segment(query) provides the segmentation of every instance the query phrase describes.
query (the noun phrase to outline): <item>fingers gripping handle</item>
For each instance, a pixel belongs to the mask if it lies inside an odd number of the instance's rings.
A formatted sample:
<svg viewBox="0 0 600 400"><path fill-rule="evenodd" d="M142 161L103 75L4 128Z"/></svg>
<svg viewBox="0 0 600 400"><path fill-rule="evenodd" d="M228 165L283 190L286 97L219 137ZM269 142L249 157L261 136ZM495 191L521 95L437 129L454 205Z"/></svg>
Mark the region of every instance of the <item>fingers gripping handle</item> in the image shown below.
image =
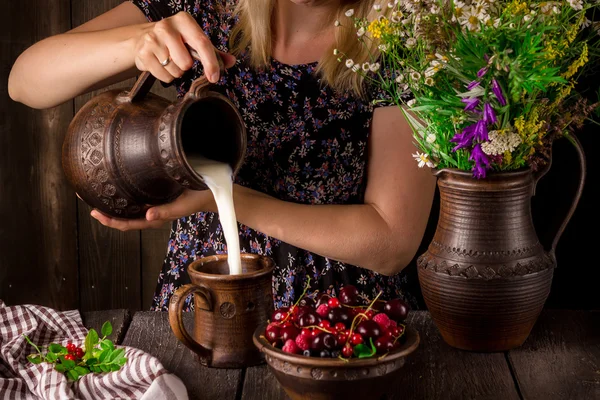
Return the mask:
<svg viewBox="0 0 600 400"><path fill-rule="evenodd" d="M124 101L131 102L144 97L150 90L156 79L149 71L143 71L134 84L131 90L123 93L122 98ZM197 79L193 82L189 92L193 93L196 97L206 86L208 86L210 83L204 74L203 76ZM221 76L225 70L224 63L220 54L220 53L215 50ZM200 57L196 50L193 49L186 44L188 50L193 58L198 61L201 61Z"/></svg>
<svg viewBox="0 0 600 400"><path fill-rule="evenodd" d="M185 301L188 295L194 293L199 295L207 305L209 311L212 311L213 307L212 297L209 290L204 287L192 284L186 284L175 291L170 300L169 305L169 320L171 328L176 337L186 346L199 355L203 364L209 364L212 357L212 351L198 343L187 331L183 323L182 312Z"/></svg>

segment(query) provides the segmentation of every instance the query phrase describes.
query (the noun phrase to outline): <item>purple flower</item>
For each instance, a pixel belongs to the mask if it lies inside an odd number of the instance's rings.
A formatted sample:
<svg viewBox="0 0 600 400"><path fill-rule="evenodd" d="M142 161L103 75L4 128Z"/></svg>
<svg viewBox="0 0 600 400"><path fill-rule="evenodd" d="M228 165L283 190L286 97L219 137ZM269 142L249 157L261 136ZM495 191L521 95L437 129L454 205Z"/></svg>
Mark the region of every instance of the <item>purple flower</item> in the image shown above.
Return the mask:
<svg viewBox="0 0 600 400"><path fill-rule="evenodd" d="M490 162L487 155L486 155L481 148L481 144L477 143L473 148L471 152L471 156L468 158L472 161L474 161L473 172L473 176L478 179L485 178L486 174L486 169L490 167Z"/></svg>
<svg viewBox="0 0 600 400"><path fill-rule="evenodd" d="M477 77L479 78L482 78L488 71L488 67L483 67L485 68L481 68L477 73Z"/></svg>
<svg viewBox="0 0 600 400"><path fill-rule="evenodd" d="M476 125L477 124L473 124L468 126L464 128L462 132L455 134L450 142L457 143L457 146L453 148L453 151L456 151L461 148L470 147L473 143Z"/></svg>
<svg viewBox="0 0 600 400"><path fill-rule="evenodd" d="M481 141L489 141L487 126L486 122L482 119L477 122L475 126L474 135L474 139Z"/></svg>
<svg viewBox="0 0 600 400"><path fill-rule="evenodd" d="M474 89L474 88L479 86L482 83L479 81L472 81L472 82L468 84L467 89L470 90Z"/></svg>
<svg viewBox="0 0 600 400"><path fill-rule="evenodd" d="M507 104L505 99L501 88L497 81L494 79L492 79L492 90L494 94L498 100L501 106L505 106Z"/></svg>
<svg viewBox="0 0 600 400"><path fill-rule="evenodd" d="M494 124L497 122L497 118L494 110L490 104L485 102L484 107L484 113L483 120L488 124Z"/></svg>
<svg viewBox="0 0 600 400"><path fill-rule="evenodd" d="M460 100L462 101L461 102L465 103L466 105L464 109L466 111L471 111L475 109L479 104L480 103L480 99L478 98L464 98Z"/></svg>

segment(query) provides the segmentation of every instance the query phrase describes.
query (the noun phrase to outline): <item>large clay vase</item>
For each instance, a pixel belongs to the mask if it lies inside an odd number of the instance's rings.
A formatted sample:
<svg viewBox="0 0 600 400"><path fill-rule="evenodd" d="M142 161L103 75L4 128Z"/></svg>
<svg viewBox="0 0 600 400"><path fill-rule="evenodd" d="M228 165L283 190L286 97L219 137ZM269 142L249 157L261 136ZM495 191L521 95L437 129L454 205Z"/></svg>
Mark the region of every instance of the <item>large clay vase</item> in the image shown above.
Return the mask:
<svg viewBox="0 0 600 400"><path fill-rule="evenodd" d="M148 92L155 80L149 73L144 72L130 91L114 90L106 91L93 98L82 107L71 122L63 146L62 164L67 178L80 198L89 205L111 216L121 218L138 218L143 216L150 205L169 203L182 193L185 188L200 190L207 189L201 176L195 172L188 161L188 157L200 155L215 160L230 163L235 174L243 162L246 145L246 133L243 120L235 106L224 96L212 90L208 80L203 76L195 80L184 97L174 103Z"/></svg>
<svg viewBox="0 0 600 400"><path fill-rule="evenodd" d="M579 186L571 207L548 252L540 243L533 224L531 212L531 199L538 181L549 169L550 162L543 171L535 173L528 169L511 172L491 173L484 179L476 180L469 172L450 169L435 170L440 194L440 215L435 235L427 250L418 260L418 275L424 298L433 320L445 341L452 346L460 349L486 352L503 351L520 346L527 338L538 317L549 294L556 261L555 250L558 240L577 206L585 180L585 158L580 143L574 138L570 138L579 153L581 172Z"/></svg>

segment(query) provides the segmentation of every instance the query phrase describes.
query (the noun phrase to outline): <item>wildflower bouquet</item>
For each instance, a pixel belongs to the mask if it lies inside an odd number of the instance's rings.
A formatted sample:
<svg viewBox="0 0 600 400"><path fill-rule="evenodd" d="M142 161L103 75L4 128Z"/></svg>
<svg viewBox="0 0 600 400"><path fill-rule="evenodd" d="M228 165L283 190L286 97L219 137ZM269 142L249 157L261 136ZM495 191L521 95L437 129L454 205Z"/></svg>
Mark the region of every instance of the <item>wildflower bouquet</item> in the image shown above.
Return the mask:
<svg viewBox="0 0 600 400"><path fill-rule="evenodd" d="M346 58L343 49L335 49L340 61L357 73L363 74L369 83L383 90L391 101L401 107L413 130L418 151L414 156L421 166L472 170L475 178L483 178L489 170L502 171L530 167L535 170L547 160L552 141L559 136L568 136L599 110L599 103L589 101L581 83L584 75L592 71L598 60L600 41L598 35L600 24L590 20L599 4L584 0L542 1L514 0L394 0L386 5L374 5L373 18L358 18L351 9L345 13L350 23L336 20L336 26L356 29L359 42L368 48L366 60L353 60Z"/></svg>

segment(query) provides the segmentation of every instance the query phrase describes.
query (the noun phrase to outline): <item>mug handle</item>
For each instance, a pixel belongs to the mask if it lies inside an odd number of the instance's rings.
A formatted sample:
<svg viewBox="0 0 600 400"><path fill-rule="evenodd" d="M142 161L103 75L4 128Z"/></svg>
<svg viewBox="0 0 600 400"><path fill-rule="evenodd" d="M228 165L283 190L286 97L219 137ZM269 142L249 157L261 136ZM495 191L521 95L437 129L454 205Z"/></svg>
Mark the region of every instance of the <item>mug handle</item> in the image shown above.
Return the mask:
<svg viewBox="0 0 600 400"><path fill-rule="evenodd" d="M575 135L563 135L575 147L579 160L579 183L570 207L559 228L553 239L548 255L556 262L555 253L558 242L577 207L581 197L585 183L587 170L585 154L582 145ZM545 167L538 171L534 172L534 188L536 187L538 182L550 169L552 162L552 157L551 155Z"/></svg>
<svg viewBox="0 0 600 400"><path fill-rule="evenodd" d="M189 294L196 293L204 300L208 307L208 311L213 311L213 303L211 293L207 288L193 284L186 284L175 291L170 300L168 313L170 326L177 339L193 351L199 355L202 361L208 363L212 355L212 350L208 349L197 342L187 331L183 323L182 316L182 311L185 300Z"/></svg>
<svg viewBox="0 0 600 400"><path fill-rule="evenodd" d="M131 102L143 98L151 89L156 79L150 72L144 71L138 78L130 91L126 91L119 95L119 99L123 102ZM192 93L191 95L186 97L194 96L194 98L198 97L202 90L210 84L210 83L204 74L193 82L188 93ZM219 53L215 51L219 65L221 77L225 70L223 60ZM187 48L194 59L200 61L200 57L196 50L193 49L186 44Z"/></svg>

